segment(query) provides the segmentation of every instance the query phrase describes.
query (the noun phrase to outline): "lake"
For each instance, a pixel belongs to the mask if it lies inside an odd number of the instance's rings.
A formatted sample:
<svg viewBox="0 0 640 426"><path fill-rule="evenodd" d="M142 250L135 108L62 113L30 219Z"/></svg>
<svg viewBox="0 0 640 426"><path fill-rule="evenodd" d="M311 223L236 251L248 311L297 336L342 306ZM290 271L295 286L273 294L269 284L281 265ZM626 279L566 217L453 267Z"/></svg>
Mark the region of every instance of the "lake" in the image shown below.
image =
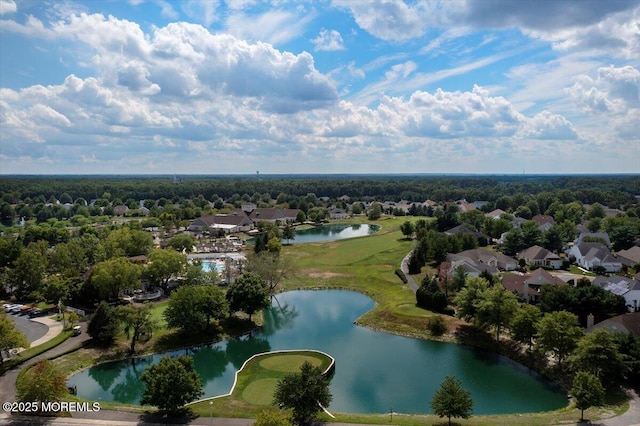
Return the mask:
<svg viewBox="0 0 640 426"><path fill-rule="evenodd" d="M361 224L331 224L327 225L323 225L303 230L297 231L293 240L289 240L288 243L296 244L332 241L341 239L359 237L371 235L377 232L381 228L377 225ZM283 242L288 242L283 239Z"/></svg>
<svg viewBox="0 0 640 426"><path fill-rule="evenodd" d="M249 337L228 340L202 347L170 352L191 355L204 384L205 397L226 394L232 386L235 371L253 354L272 350L313 349L328 353L336 359L336 370L331 382L332 401L329 411L355 413L386 413L390 411L413 414L430 412L429 402L446 375L455 375L471 393L474 401L474 415L549 411L567 406L567 395L554 384L544 380L535 372L499 355L465 346L404 337L374 331L354 324L358 317L374 307L374 302L364 294L340 290L305 290L280 293L265 314L265 328ZM158 361L164 353L139 359L133 364L129 361L113 362L92 367L71 377L67 385L77 387L79 396L90 400L138 403L145 388L138 376L150 365Z"/></svg>

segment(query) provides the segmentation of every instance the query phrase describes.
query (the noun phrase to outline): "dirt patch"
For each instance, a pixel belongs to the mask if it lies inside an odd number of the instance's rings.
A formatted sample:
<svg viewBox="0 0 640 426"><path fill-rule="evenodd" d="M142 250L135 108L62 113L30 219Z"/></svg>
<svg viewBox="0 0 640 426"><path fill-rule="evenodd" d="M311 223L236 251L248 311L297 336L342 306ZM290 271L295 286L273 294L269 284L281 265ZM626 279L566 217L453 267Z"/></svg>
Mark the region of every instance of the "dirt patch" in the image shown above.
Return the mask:
<svg viewBox="0 0 640 426"><path fill-rule="evenodd" d="M343 277L353 277L353 275L340 273L321 271L310 271L309 273L308 271L308 276L315 279L327 279Z"/></svg>

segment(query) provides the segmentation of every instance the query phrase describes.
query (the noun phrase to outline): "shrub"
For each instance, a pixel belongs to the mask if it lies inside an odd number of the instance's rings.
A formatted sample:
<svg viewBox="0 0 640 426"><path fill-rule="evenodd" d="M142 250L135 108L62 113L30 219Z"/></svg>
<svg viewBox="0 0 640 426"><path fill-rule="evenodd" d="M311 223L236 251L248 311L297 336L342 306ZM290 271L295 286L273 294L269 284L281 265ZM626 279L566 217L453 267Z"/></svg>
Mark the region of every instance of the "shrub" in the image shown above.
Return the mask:
<svg viewBox="0 0 640 426"><path fill-rule="evenodd" d="M432 317L428 320L427 327L433 336L440 336L447 331L447 326L442 316L438 315Z"/></svg>

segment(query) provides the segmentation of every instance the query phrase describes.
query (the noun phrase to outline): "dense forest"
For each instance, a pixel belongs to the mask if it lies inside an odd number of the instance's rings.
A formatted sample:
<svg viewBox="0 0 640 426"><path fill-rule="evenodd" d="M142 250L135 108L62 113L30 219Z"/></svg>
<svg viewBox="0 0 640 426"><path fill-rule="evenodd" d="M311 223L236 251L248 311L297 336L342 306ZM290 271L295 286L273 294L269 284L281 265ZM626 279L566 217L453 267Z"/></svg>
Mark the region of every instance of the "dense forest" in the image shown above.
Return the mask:
<svg viewBox="0 0 640 426"><path fill-rule="evenodd" d="M391 201L405 200L422 202L427 199L438 201L465 199L470 202L483 200L495 202L502 197L509 197L519 194L535 195L548 192L564 203L575 201L587 204L597 203L614 208L636 203L635 195L640 194L640 175L513 175L496 176L391 175L270 175L150 176L96 176L75 176L0 176L0 191L4 202L14 204L37 198L61 200L63 194L74 201L79 198L87 200L102 198L108 193L112 198L141 200L166 198L173 201L201 197L210 201L257 194L267 194L275 200L281 193L291 197L300 197L312 193L319 197L337 198L347 194L353 200L369 199Z"/></svg>

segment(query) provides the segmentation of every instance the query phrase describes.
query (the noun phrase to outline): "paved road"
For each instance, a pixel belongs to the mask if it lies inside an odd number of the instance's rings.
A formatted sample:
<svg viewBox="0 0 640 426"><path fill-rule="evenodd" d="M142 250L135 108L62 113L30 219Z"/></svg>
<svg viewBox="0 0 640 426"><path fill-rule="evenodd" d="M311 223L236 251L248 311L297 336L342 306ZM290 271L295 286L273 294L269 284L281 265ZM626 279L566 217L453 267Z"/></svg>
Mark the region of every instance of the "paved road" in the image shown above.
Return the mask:
<svg viewBox="0 0 640 426"><path fill-rule="evenodd" d="M409 253L403 258L403 259L400 266L402 271L407 279L407 283L414 293L418 290L419 286L418 283L417 285L413 276L409 275L408 263L409 259L410 258L413 251ZM415 248L416 242L416 241L414 238L413 242Z"/></svg>
<svg viewBox="0 0 640 426"><path fill-rule="evenodd" d="M59 355L76 347L78 347L85 341L89 339L89 337L86 333L86 323L81 323L82 333L80 336L72 337L68 339L59 345L25 362L29 364ZM18 373L26 365L23 363L14 367L3 374L0 378L0 402L12 402L16 400L16 392L15 383Z"/></svg>
<svg viewBox="0 0 640 426"><path fill-rule="evenodd" d="M14 322L16 329L23 333L27 338L27 340L31 343L39 339L45 335L48 331L48 326L39 322L30 320L29 316L11 314L7 314L7 318L11 319Z"/></svg>

